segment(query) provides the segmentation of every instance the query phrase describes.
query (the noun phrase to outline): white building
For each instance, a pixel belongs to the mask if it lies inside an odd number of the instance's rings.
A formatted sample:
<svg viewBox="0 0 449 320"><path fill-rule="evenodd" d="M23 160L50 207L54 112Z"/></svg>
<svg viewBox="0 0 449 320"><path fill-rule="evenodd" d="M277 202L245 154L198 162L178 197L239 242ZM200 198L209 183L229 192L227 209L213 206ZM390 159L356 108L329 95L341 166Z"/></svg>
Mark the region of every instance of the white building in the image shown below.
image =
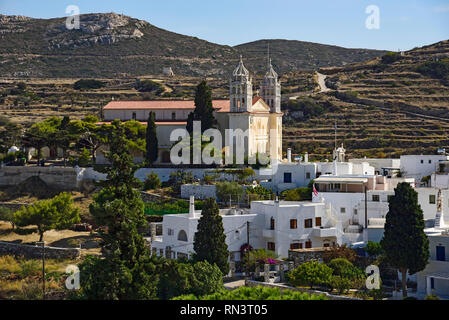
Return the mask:
<svg viewBox="0 0 449 320"><path fill-rule="evenodd" d="M418 297L423 298L427 295L434 294L444 299L449 299L449 233L446 231L437 231L430 234L428 234L430 255L429 262L425 269L417 274L417 293Z"/></svg>
<svg viewBox="0 0 449 320"><path fill-rule="evenodd" d="M400 159L389 159L385 158L385 159L381 158L375 159L377 158L365 158L361 159L349 159L348 162L353 163L367 163L374 168L374 173L377 175L381 175L389 177L393 177L400 171L401 165L400 167L401 162Z"/></svg>
<svg viewBox="0 0 449 320"><path fill-rule="evenodd" d="M201 211L196 211L194 207L194 198L191 196L189 214L164 215L162 226L162 236L152 237L151 242L152 253L161 256L171 259L175 259L191 257L194 250L193 244L198 222L201 217ZM242 245L247 243L247 222L252 222L256 215L240 209L228 209L226 210L220 210L220 214L223 220L223 225L231 261L240 261L240 249Z"/></svg>
<svg viewBox="0 0 449 320"><path fill-rule="evenodd" d="M413 178L415 179L417 183L420 183L423 177L429 176L438 171L440 162L449 160L449 156L443 155L404 155L400 157L401 171L404 177Z"/></svg>
<svg viewBox="0 0 449 320"><path fill-rule="evenodd" d="M251 233L255 233L251 239L252 245L256 248L263 248L273 251L282 258L288 257L288 250L293 249L328 247L340 243L341 234L338 223L329 204L322 203L302 202L270 201L256 201L251 203L251 213L257 215L251 224Z"/></svg>

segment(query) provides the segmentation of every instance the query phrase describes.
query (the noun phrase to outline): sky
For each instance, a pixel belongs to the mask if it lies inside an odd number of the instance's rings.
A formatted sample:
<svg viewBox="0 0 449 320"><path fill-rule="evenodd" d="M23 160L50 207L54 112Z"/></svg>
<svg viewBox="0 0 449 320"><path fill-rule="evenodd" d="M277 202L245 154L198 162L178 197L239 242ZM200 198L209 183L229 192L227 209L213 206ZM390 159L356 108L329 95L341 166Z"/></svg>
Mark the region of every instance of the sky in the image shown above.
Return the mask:
<svg viewBox="0 0 449 320"><path fill-rule="evenodd" d="M449 0L298 0L148 0L144 1L130 0L46 0L0 0L0 13L8 15L23 15L36 18L50 18L67 16L66 9L70 4L78 6L81 14L105 12L116 12L146 21L158 27L174 32L197 37L215 43L232 46L262 39L283 39L307 41L353 48L362 48L392 50L405 50L449 39ZM378 8L378 20L369 19L375 11L366 12L367 8L373 5ZM366 24L367 18L371 24L369 29ZM377 20L378 28L374 28Z"/></svg>

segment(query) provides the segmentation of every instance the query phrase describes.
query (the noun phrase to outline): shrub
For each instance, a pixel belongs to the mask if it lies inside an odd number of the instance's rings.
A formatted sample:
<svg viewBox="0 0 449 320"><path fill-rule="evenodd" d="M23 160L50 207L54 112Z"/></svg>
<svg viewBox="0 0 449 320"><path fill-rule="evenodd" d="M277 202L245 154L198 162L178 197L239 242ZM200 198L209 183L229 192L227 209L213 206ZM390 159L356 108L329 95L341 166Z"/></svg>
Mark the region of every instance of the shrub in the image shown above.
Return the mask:
<svg viewBox="0 0 449 320"><path fill-rule="evenodd" d="M249 200L249 201L270 200L274 199L275 195L271 189L269 190L266 188L262 186L257 186L255 187L250 187L246 189L246 194Z"/></svg>
<svg viewBox="0 0 449 320"><path fill-rule="evenodd" d="M351 262L344 258L336 258L331 261L328 265L333 269L333 275L340 277L347 280L351 285L356 283L358 279L359 280L364 278L364 274L362 270L354 266Z"/></svg>
<svg viewBox="0 0 449 320"><path fill-rule="evenodd" d="M154 172L150 172L152 173L148 174L146 179L144 183L144 190L153 190L157 189L161 187L161 182L158 175Z"/></svg>
<svg viewBox="0 0 449 320"><path fill-rule="evenodd" d="M236 182L221 182L216 185L216 194L218 198L222 201L228 201L230 198L236 200L239 198L241 199L243 195L243 187L239 184Z"/></svg>
<svg viewBox="0 0 449 320"><path fill-rule="evenodd" d="M327 285L331 279L333 271L331 268L324 264L316 261L310 261L300 265L299 267L288 273L288 278L289 282L294 286L307 285L311 288L315 285Z"/></svg>
<svg viewBox="0 0 449 320"><path fill-rule="evenodd" d="M186 295L175 298L172 300L238 300L242 301L251 300L328 300L324 295L319 295L304 293L298 291L286 290L281 290L278 288L268 288L259 286L257 287L241 287L233 291L223 290L214 294L200 297L193 295Z"/></svg>
<svg viewBox="0 0 449 320"><path fill-rule="evenodd" d="M437 295L433 294L429 295L427 295L425 299L426 300L440 300L440 299Z"/></svg>
<svg viewBox="0 0 449 320"><path fill-rule="evenodd" d="M92 79L83 79L76 81L73 86L74 89L77 90L81 90L98 89L104 87L105 87L105 83L101 81Z"/></svg>
<svg viewBox="0 0 449 320"><path fill-rule="evenodd" d="M371 257L375 257L382 254L383 253L383 249L380 243L375 242L371 241L368 241L368 243L365 249L366 253Z"/></svg>
<svg viewBox="0 0 449 320"><path fill-rule="evenodd" d="M324 263L329 264L333 259L340 258L344 258L350 262L354 264L355 263L357 259L357 255L355 251L355 250L349 248L345 245L341 246L337 246L330 249L332 250L326 251L323 255L323 259Z"/></svg>
<svg viewBox="0 0 449 320"><path fill-rule="evenodd" d="M441 59L443 60L436 61L426 62L420 65L417 69L418 72L426 76L427 76L438 79L445 80L449 79L449 59Z"/></svg>
<svg viewBox="0 0 449 320"><path fill-rule="evenodd" d="M344 277L338 276L333 276L330 281L330 287L331 289L335 288L339 294L347 293L349 290L351 286L351 281L348 279Z"/></svg>
<svg viewBox="0 0 449 320"><path fill-rule="evenodd" d="M399 53L395 52L388 52L386 55L382 56L382 63L385 64L390 64L395 62L399 60L400 60L401 57Z"/></svg>
<svg viewBox="0 0 449 320"><path fill-rule="evenodd" d="M150 80L141 80L143 81L138 81L135 87L139 92L155 92L156 95L158 95L162 94L165 90L161 84L157 82Z"/></svg>

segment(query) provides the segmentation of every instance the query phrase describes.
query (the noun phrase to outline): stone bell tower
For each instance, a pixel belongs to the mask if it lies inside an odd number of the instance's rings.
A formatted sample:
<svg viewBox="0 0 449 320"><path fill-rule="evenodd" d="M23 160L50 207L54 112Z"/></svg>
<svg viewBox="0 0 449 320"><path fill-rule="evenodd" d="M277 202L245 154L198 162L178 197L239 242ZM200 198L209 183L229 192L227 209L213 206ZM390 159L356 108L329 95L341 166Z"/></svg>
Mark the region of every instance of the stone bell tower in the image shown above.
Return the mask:
<svg viewBox="0 0 449 320"><path fill-rule="evenodd" d="M237 68L233 72L232 77L230 81L230 112L251 112L252 102L253 96L252 79L248 70L244 67L242 56L240 56L240 62Z"/></svg>
<svg viewBox="0 0 449 320"><path fill-rule="evenodd" d="M270 106L272 113L281 113L281 86L280 82L278 78L278 74L274 70L272 64L271 59L269 59L268 70L260 86L260 92L261 96L266 103Z"/></svg>

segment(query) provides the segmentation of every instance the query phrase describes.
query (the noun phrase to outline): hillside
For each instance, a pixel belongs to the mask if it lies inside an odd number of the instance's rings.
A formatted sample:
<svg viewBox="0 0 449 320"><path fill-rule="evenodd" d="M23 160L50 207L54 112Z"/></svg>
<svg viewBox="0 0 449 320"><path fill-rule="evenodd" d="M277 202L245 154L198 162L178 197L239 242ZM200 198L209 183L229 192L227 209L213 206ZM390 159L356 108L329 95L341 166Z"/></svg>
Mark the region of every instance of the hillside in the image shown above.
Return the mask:
<svg viewBox="0 0 449 320"><path fill-rule="evenodd" d="M295 106L293 102L283 104L287 114L285 118L287 127L284 131L284 144L290 146L297 152L309 151L320 157L326 156L331 159L330 153L334 143L334 121L338 122L338 141L344 142L351 156L398 156L402 154L412 154L435 153L438 148L449 148L449 41L443 41L432 45L402 53L390 53L382 59L378 58L367 62L349 65L341 68L324 68L319 71L327 75L326 84L332 91L325 93L309 94L309 105L314 103L323 109L307 117L295 117L294 111L303 108ZM296 75L285 75L292 82Z"/></svg>
<svg viewBox="0 0 449 320"><path fill-rule="evenodd" d="M36 19L20 16L0 16L0 71L3 77L41 77L64 78L99 77L103 78L140 76L151 74L156 75L161 73L164 66L171 66L176 74L187 76L205 76L221 78L226 77L237 63L240 53L248 60L247 65L254 73L264 72L266 67L266 53L269 42L272 51L273 63L281 74L301 70L313 70L320 67L335 66L342 66L348 63L359 62L382 55L382 51L359 49L347 49L339 47L298 41L276 40L263 40L234 47L220 45L161 29L147 22L112 13L80 15L80 30L68 30L65 26L66 18L44 19Z"/></svg>

